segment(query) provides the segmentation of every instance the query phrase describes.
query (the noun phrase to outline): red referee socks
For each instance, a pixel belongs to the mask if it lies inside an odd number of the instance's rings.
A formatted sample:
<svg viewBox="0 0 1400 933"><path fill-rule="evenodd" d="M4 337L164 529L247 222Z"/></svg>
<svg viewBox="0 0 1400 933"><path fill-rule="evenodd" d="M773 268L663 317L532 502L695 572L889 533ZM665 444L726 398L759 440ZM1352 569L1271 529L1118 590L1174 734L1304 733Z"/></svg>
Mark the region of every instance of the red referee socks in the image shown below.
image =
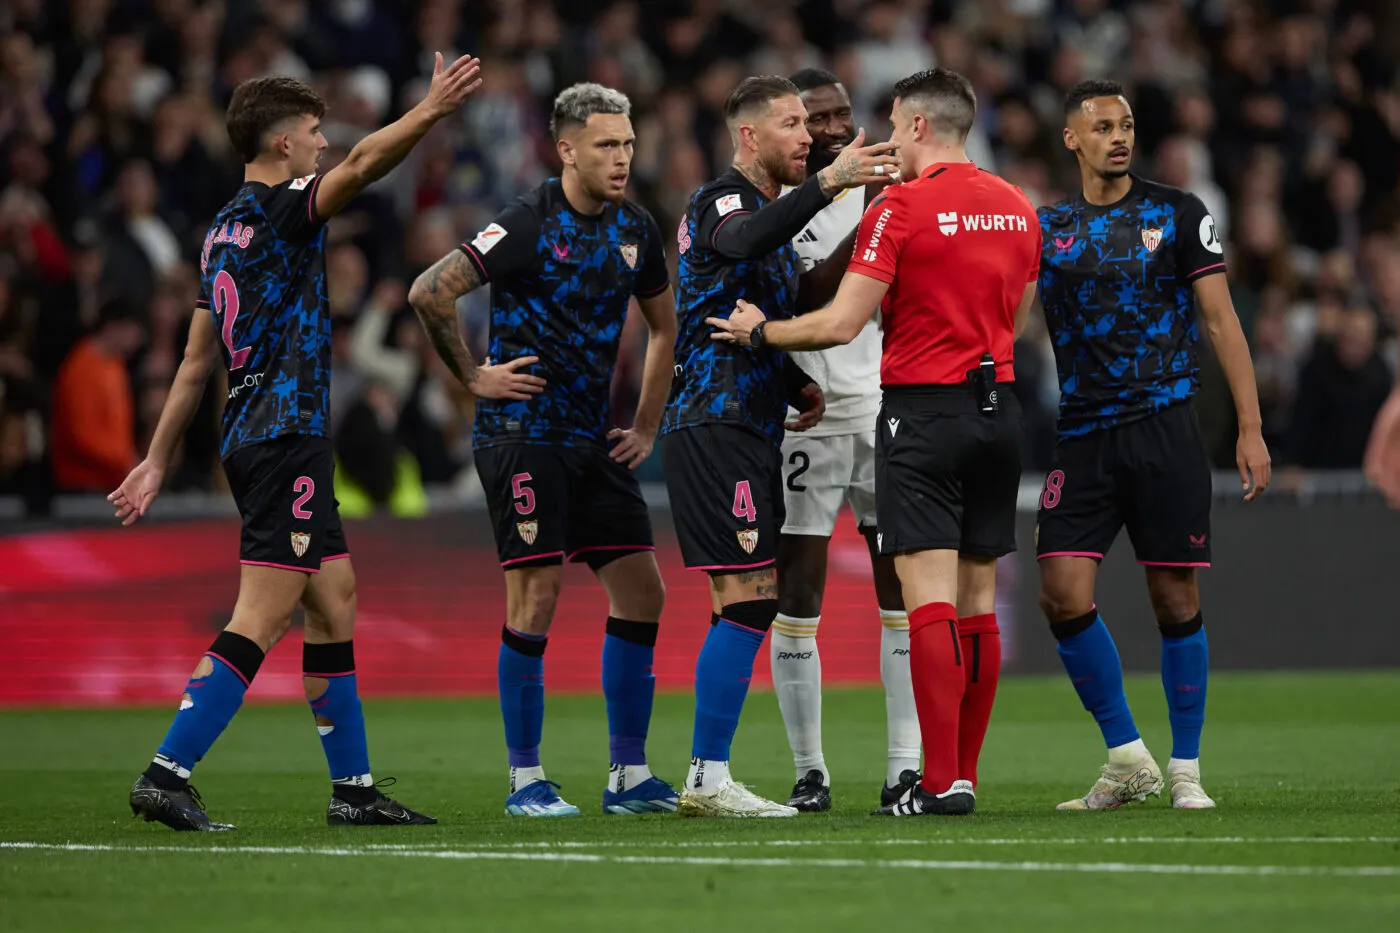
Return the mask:
<svg viewBox="0 0 1400 933"><path fill-rule="evenodd" d="M1001 644L998 624L994 612L965 618L958 621L959 640L965 677L965 691L961 700L958 742L958 778L977 784L977 764L987 730L997 689L1001 664Z"/></svg>
<svg viewBox="0 0 1400 933"><path fill-rule="evenodd" d="M959 776L959 720L965 685L955 606L947 603L932 603L918 607L909 613L910 663L915 698L924 750L925 766L922 784L925 790L937 794L945 793Z"/></svg>

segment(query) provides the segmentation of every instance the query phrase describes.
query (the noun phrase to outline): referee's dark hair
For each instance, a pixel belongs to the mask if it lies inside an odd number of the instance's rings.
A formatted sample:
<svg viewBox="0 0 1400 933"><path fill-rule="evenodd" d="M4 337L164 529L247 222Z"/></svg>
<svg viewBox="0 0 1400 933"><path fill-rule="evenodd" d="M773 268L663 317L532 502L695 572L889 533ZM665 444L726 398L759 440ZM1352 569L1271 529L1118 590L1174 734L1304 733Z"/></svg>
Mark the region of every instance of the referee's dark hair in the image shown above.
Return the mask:
<svg viewBox="0 0 1400 933"><path fill-rule="evenodd" d="M1118 82L1106 80L1086 80L1080 82L1070 89L1064 99L1064 115L1068 117L1079 111L1086 100L1103 97L1126 97L1123 86Z"/></svg>
<svg viewBox="0 0 1400 933"><path fill-rule="evenodd" d="M805 92L820 87L838 85L842 83L836 75L824 69L816 68L804 68L792 74L789 79L800 92Z"/></svg>
<svg viewBox="0 0 1400 933"><path fill-rule="evenodd" d="M943 68L935 68L908 76L895 84L893 94L902 106L909 107L926 118L932 131L939 136L964 141L972 128L976 115L976 98L971 82L959 73Z"/></svg>
<svg viewBox="0 0 1400 933"><path fill-rule="evenodd" d="M794 83L785 77L773 75L747 77L743 79L727 99L725 105L725 117L732 131L737 120L776 99L788 96L801 96L798 88Z"/></svg>

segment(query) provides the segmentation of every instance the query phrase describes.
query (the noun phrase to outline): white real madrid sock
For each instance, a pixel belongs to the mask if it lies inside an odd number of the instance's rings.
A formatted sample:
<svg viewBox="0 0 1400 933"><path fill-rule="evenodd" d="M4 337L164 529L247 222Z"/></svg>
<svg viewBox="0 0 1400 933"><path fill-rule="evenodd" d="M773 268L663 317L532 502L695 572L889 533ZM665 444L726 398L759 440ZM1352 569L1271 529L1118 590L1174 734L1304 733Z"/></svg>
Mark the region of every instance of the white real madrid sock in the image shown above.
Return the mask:
<svg viewBox="0 0 1400 933"><path fill-rule="evenodd" d="M880 670L886 696L888 741L887 786L896 786L903 770L918 770L920 762L921 737L913 690L909 656L910 642L908 616L905 611L880 609L882 626Z"/></svg>
<svg viewBox="0 0 1400 933"><path fill-rule="evenodd" d="M798 618L779 613L773 623L770 652L773 682L793 754L797 780L802 779L809 770L819 770L829 785L829 777L822 751L821 728L821 666L816 637L820 617Z"/></svg>
<svg viewBox="0 0 1400 933"><path fill-rule="evenodd" d="M708 760L692 758L685 786L687 791L704 795L714 793L731 780L728 761Z"/></svg>

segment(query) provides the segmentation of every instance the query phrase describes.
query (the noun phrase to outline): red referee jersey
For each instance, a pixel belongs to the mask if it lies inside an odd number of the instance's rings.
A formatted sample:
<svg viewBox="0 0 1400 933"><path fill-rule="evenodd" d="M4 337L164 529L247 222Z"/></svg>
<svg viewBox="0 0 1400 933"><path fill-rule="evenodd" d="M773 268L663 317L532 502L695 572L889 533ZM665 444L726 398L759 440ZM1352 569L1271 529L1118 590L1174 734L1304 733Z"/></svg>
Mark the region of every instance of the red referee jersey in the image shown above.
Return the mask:
<svg viewBox="0 0 1400 933"><path fill-rule="evenodd" d="M890 284L882 306L883 352L881 371L882 386L960 384L988 351L997 363L997 381L1013 382L1014 317L1027 285L1038 279L1042 234L1035 210L1020 189L970 163L936 163L915 180L889 187L864 213L849 270Z"/></svg>

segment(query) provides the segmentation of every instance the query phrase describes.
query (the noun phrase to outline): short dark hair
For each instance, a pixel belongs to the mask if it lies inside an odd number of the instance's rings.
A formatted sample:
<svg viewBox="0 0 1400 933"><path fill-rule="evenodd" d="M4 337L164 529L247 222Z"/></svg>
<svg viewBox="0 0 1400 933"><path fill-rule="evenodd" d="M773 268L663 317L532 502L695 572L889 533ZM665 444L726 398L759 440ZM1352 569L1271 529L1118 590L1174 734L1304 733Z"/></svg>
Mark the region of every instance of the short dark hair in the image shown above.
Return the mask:
<svg viewBox="0 0 1400 933"><path fill-rule="evenodd" d="M557 96L554 102L550 123L551 134L556 140L568 129L578 126L586 126L589 118L595 114L613 114L630 115L630 100L619 91L594 83L578 83L566 89Z"/></svg>
<svg viewBox="0 0 1400 933"><path fill-rule="evenodd" d="M940 135L964 140L972 128L977 112L976 98L971 82L961 74L945 68L934 68L911 75L897 82L893 89L893 97L905 103L916 102L916 108L925 116L934 132Z"/></svg>
<svg viewBox="0 0 1400 933"><path fill-rule="evenodd" d="M795 84L787 78L775 75L750 76L742 80L726 100L724 109L726 121L733 121L741 115L752 110L757 106L785 96L800 96L800 92Z"/></svg>
<svg viewBox="0 0 1400 933"><path fill-rule="evenodd" d="M232 145L247 163L254 161L262 151L265 135L284 120L308 115L323 118L327 108L323 99L305 82L286 76L270 76L245 81L235 89L226 114L226 127Z"/></svg>
<svg viewBox="0 0 1400 933"><path fill-rule="evenodd" d="M840 79L832 72L819 68L804 68L792 74L789 79L799 92L805 92L820 87L842 84Z"/></svg>
<svg viewBox="0 0 1400 933"><path fill-rule="evenodd" d="M1096 98L1125 96L1124 87L1118 82L1106 80L1083 80L1070 89L1064 99L1064 114L1066 118L1080 110L1084 102Z"/></svg>

